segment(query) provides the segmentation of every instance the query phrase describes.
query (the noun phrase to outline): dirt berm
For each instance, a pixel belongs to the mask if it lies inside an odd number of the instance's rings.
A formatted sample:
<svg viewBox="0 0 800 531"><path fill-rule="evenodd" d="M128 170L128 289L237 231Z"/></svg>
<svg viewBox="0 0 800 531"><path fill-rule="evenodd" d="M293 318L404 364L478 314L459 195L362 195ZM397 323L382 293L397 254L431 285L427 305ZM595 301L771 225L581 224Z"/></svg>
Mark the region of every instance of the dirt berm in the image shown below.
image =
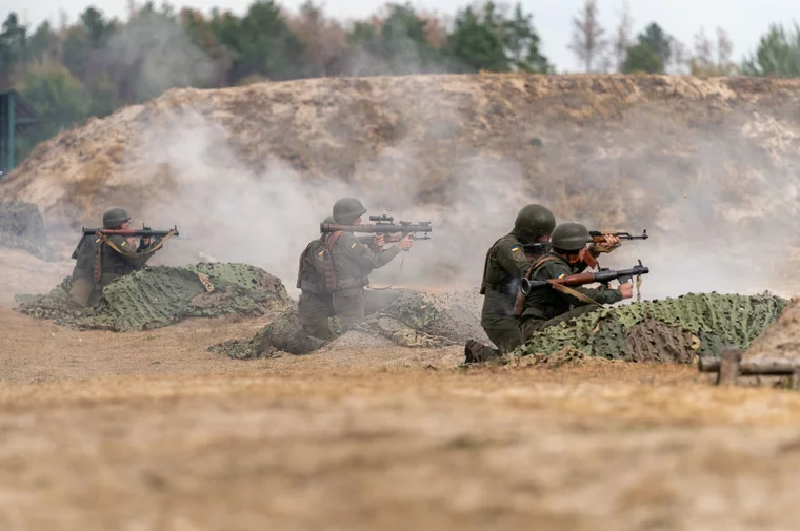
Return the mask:
<svg viewBox="0 0 800 531"><path fill-rule="evenodd" d="M794 299L785 309L774 326L759 337L743 354L743 360L754 361L763 360L787 359L792 360L800 367L800 301Z"/></svg>
<svg viewBox="0 0 800 531"><path fill-rule="evenodd" d="M744 349L776 322L787 301L773 294L749 295L706 293L689 293L678 298L605 308L581 316L565 324L545 329L516 351L518 355L549 354L569 348L577 349L588 355L634 362L691 363L696 356L718 356L723 345L736 345Z"/></svg>
<svg viewBox="0 0 800 531"><path fill-rule="evenodd" d="M563 219L655 230L678 230L704 225L706 238L722 238L749 230L760 235L773 220L797 218L795 191L800 163L797 119L800 97L798 81L748 78L699 78L671 76L595 76L453 75L314 79L211 90L176 89L142 105L130 106L41 144L0 185L0 195L38 204L46 221L73 227L94 223L111 204L124 204L140 217L168 206L184 226L196 234L203 220L189 219L191 214L208 217L212 200L199 209L203 187L219 192L197 174L208 170L215 180L234 173L251 173L256 181L272 177L265 170L273 160L289 166L313 190L322 178L344 181L380 206L379 198L392 197L398 208L407 204L444 206L474 196L485 215L467 226L465 220L453 221L463 233L486 226L487 246L509 223L506 203L495 213L486 201L498 195L521 206L530 197L546 202ZM782 224L781 233L797 234L795 222ZM490 174L490 182L471 182Z"/></svg>
<svg viewBox="0 0 800 531"><path fill-rule="evenodd" d="M189 317L215 317L227 314L258 315L282 309L292 303L280 279L254 266L234 263L200 264L177 267L155 266L121 277L104 288L102 298L94 307L83 309L76 308L70 304L68 295L71 287L71 277L66 277L60 285L46 295L18 295L19 311L39 319L53 319L57 324L80 329L101 329L117 331L133 331L157 328L175 324Z"/></svg>

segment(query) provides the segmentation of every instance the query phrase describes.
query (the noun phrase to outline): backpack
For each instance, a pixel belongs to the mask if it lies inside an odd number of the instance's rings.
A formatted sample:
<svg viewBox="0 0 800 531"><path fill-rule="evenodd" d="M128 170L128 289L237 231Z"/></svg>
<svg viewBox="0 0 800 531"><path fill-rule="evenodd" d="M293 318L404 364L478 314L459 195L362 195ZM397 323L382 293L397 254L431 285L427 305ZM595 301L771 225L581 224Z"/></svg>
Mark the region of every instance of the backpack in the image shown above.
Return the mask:
<svg viewBox="0 0 800 531"><path fill-rule="evenodd" d="M314 289L319 293L333 292L337 286L337 281L335 265L333 258L333 248L342 234L341 230L333 233L326 233L320 239L310 242L300 255L297 285L297 289Z"/></svg>

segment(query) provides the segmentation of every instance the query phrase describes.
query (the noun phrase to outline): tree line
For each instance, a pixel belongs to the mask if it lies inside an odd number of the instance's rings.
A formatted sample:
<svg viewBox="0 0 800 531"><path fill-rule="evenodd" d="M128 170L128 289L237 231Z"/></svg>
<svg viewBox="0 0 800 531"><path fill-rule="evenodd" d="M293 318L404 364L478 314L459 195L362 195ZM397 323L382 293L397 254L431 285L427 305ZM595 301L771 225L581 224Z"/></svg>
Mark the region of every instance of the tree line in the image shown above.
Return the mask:
<svg viewBox="0 0 800 531"><path fill-rule="evenodd" d="M90 116L104 117L118 108L155 98L168 88L187 86L206 88L240 85L265 80L284 80L329 76L357 76L495 72L555 73L555 68L541 52L541 42L532 14L524 11L520 3L508 7L489 1L460 8L451 20L404 4L390 3L373 16L346 24L325 15L321 4L308 0L294 13L272 0L255 0L241 16L214 8L207 14L189 7L178 10L171 4L129 1L126 20L108 17L96 6L88 6L72 24L63 18L57 27L46 20L34 28L22 23L16 13L8 13L0 28L0 88L14 87L38 110L43 123L27 131L18 145L18 161L34 144L56 135L61 128L79 124ZM670 73L715 76L736 75L794 77L800 75L800 28L774 25L762 38L755 53L738 63L732 60L733 48L730 38L720 27L712 38L699 31L692 48L681 43L655 22L648 23L640 34L633 36L631 12L625 4L616 27L610 32L600 24L597 0L587 0L573 20L573 33L569 47L587 72Z"/></svg>

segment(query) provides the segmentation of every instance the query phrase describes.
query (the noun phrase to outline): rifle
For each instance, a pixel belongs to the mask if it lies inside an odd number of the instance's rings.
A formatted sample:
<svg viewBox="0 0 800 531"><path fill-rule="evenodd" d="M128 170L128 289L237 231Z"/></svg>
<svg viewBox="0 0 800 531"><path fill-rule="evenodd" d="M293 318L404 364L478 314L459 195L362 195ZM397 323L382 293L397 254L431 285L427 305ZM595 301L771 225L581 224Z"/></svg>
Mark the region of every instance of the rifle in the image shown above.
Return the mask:
<svg viewBox="0 0 800 531"><path fill-rule="evenodd" d="M176 225L173 229L161 230L153 230L152 228L143 226L143 229L118 229L96 228L87 228L83 227L82 230L84 236L95 234L103 234L107 236L114 235L119 235L127 237L156 238L164 238L170 233L175 236L180 236Z"/></svg>
<svg viewBox="0 0 800 531"><path fill-rule="evenodd" d="M610 232L605 232L593 230L588 232L592 239L586 242L589 243L604 243L603 234L610 234L621 240L645 240L649 238L645 228L640 235L635 235L626 231Z"/></svg>
<svg viewBox="0 0 800 531"><path fill-rule="evenodd" d="M649 268L645 266L639 260L639 264L630 269L616 270L602 269L596 272L579 273L558 279L550 279L543 281L531 280L527 278L520 279L520 292L525 295L529 294L534 289L555 285L568 286L580 286L595 283L607 283L617 279L620 283L625 283L632 280L634 276L638 276L644 274L649 273Z"/></svg>
<svg viewBox="0 0 800 531"><path fill-rule="evenodd" d="M422 222L416 223L400 221L396 226L394 223L394 219L383 214L382 216L370 216L369 220L377 223L372 224L350 225L329 224L323 223L320 224L320 232L327 233L340 231L349 232L372 233L381 234L398 233L402 233L404 238L409 233L414 234L414 239L425 240L431 239L427 233L432 232L432 222ZM417 237L417 233L423 233L423 237Z"/></svg>

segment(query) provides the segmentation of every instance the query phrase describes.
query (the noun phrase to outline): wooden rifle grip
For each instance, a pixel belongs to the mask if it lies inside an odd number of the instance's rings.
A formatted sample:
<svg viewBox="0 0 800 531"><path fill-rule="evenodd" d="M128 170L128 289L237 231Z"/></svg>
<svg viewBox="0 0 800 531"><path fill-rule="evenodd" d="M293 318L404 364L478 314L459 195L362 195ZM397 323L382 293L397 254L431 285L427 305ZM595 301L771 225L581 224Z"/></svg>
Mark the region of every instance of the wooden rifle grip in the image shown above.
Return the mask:
<svg viewBox="0 0 800 531"><path fill-rule="evenodd" d="M518 289L514 307L514 313L516 316L520 316L524 310L525 302L525 296L519 288ZM526 272L524 276L525 280L530 280L534 268L529 268Z"/></svg>

